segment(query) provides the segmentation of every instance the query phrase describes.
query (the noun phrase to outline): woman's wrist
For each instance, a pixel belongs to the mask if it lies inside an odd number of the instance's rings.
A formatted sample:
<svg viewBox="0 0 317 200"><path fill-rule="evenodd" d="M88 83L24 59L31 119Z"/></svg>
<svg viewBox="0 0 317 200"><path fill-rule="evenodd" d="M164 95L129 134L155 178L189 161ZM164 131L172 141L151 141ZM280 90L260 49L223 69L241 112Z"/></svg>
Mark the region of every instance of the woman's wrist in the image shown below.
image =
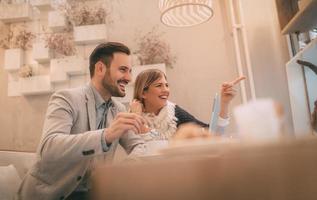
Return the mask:
<svg viewBox="0 0 317 200"><path fill-rule="evenodd" d="M219 115L220 117L225 119L229 117L229 104L231 103L227 102L221 102L221 105Z"/></svg>

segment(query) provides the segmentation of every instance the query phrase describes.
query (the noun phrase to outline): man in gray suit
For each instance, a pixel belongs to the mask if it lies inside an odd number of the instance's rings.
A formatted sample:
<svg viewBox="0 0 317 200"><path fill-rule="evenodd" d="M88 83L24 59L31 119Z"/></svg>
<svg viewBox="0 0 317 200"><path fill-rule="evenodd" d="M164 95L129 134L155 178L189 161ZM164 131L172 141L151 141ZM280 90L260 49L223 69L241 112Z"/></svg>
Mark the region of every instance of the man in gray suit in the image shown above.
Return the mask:
<svg viewBox="0 0 317 200"><path fill-rule="evenodd" d="M93 171L94 163L101 160L111 161L118 143L132 156L143 154L146 149L144 142L137 134L146 122L141 116L131 113L126 113L123 105L111 98L112 96L121 97L125 96L125 87L131 80L131 61L129 48L120 43L108 42L97 46L90 56L90 61L89 65L91 79L90 83L83 87L59 91L52 95L49 103L44 125L42 138L37 151L37 160L24 179L19 189L17 197L24 200L35 199L55 200L60 199L87 199L87 195L90 188L89 178Z"/></svg>

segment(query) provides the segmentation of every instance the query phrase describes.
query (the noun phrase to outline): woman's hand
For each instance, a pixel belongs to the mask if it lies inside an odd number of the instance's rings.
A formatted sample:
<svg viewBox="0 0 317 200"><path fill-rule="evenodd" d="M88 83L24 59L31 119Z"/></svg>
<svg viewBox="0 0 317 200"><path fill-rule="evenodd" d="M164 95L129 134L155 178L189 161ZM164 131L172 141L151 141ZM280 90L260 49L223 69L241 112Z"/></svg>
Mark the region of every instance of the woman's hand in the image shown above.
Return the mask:
<svg viewBox="0 0 317 200"><path fill-rule="evenodd" d="M229 104L236 95L236 91L237 92L233 87L241 81L247 78L244 76L242 76L230 82L225 82L222 84L221 91L221 102L225 104Z"/></svg>
<svg viewBox="0 0 317 200"><path fill-rule="evenodd" d="M139 101L135 99L134 98L130 104L130 111L131 113L135 113L141 115L143 111L143 104Z"/></svg>
<svg viewBox="0 0 317 200"><path fill-rule="evenodd" d="M230 82L224 82L221 87L221 102L220 117L224 118L228 118L228 109L229 105L232 100L236 95L237 91L234 88L235 85L247 78L244 76L242 76Z"/></svg>
<svg viewBox="0 0 317 200"><path fill-rule="evenodd" d="M130 104L130 112L133 113L140 115L142 115L143 109L143 105L139 100L133 99L131 103ZM150 131L150 129L147 124L149 124L147 123L145 124L143 124L140 128L140 134L142 134L146 133Z"/></svg>

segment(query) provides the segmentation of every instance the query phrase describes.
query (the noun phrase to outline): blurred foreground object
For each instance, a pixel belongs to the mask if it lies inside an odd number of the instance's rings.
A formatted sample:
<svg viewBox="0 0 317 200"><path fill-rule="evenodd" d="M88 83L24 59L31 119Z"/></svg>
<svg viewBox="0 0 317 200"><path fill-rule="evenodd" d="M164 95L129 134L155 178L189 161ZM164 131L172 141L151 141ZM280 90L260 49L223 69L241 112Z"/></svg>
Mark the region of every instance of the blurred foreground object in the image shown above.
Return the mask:
<svg viewBox="0 0 317 200"><path fill-rule="evenodd" d="M248 140L270 140L279 139L283 132L283 124L284 114L282 106L276 102L271 99L260 99L258 100L249 102L249 103L239 106L234 109L234 113L235 119L237 123L239 135L241 136L241 139Z"/></svg>
<svg viewBox="0 0 317 200"><path fill-rule="evenodd" d="M317 193L316 187L317 179L317 158L316 154L317 150L317 138L309 138L304 140L286 140L277 142L265 143L242 143L238 145L223 146L223 150L220 156L216 157L201 157L201 152L196 152L197 157L190 156L145 163L137 163L133 165L123 165L101 166L97 167L94 176L93 183L94 193L93 200L100 200L106 199L117 200L162 200L191 200L195 199L200 200L222 199L249 200L261 199L280 200L307 200L316 199Z"/></svg>
<svg viewBox="0 0 317 200"><path fill-rule="evenodd" d="M190 123L186 123L188 124L181 125L179 129L177 131L172 139L172 141L179 140L189 139L198 138L211 138L211 133L205 129L200 126Z"/></svg>
<svg viewBox="0 0 317 200"><path fill-rule="evenodd" d="M313 130L317 133L317 99L314 103L314 109L312 115L312 122L311 122Z"/></svg>

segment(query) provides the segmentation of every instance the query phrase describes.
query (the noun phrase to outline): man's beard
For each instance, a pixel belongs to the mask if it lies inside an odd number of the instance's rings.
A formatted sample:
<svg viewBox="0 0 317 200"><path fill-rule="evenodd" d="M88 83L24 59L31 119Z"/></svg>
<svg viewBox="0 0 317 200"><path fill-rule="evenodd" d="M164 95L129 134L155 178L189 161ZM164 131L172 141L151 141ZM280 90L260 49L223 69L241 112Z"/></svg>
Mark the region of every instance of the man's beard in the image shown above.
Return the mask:
<svg viewBox="0 0 317 200"><path fill-rule="evenodd" d="M102 81L102 84L105 89L112 95L110 96L119 97L123 97L125 96L125 92L123 92L120 90L118 85L120 81L121 82L125 80L118 80L117 82L117 86L111 78L109 73L107 71Z"/></svg>

